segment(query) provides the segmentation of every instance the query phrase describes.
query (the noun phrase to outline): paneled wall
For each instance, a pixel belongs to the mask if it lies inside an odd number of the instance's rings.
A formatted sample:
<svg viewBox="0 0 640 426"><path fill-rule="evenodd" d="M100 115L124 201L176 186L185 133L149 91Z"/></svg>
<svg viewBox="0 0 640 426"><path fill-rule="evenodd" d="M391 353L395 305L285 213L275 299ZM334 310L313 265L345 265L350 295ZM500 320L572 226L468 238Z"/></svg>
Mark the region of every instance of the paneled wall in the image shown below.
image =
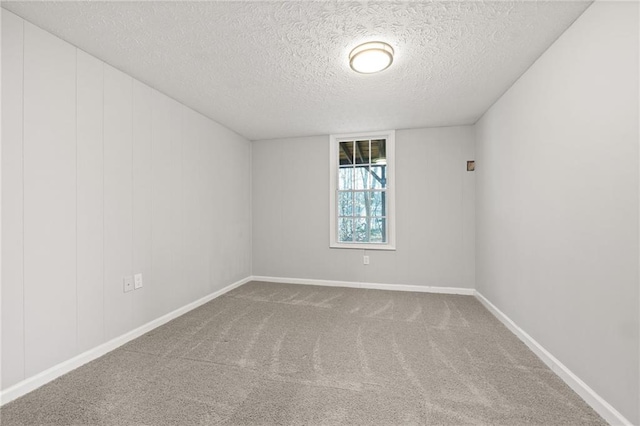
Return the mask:
<svg viewBox="0 0 640 426"><path fill-rule="evenodd" d="M24 31L23 21L2 10L2 131L1 152L2 162L1 168L2 178L2 286L1 290L2 364L2 389L24 378L25 365L24 316L24 194L23 135L23 79L24 57L23 53Z"/></svg>
<svg viewBox="0 0 640 426"><path fill-rule="evenodd" d="M2 14L2 230L2 390L29 377L251 274L251 219L250 143L236 134L3 9ZM145 287L124 294L123 277L142 272Z"/></svg>
<svg viewBox="0 0 640 426"><path fill-rule="evenodd" d="M75 350L76 294L75 284L76 276L76 86L75 48L35 27L27 24L24 28L23 154L24 226L24 319L25 375L30 376L73 355Z"/></svg>

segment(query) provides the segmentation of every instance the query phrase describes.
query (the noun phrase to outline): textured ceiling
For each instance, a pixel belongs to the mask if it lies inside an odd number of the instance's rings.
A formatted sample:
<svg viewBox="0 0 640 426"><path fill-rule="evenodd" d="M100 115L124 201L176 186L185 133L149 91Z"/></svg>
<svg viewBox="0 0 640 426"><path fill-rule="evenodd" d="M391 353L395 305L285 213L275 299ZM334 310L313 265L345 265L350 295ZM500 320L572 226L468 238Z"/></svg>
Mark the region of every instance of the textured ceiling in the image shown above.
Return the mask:
<svg viewBox="0 0 640 426"><path fill-rule="evenodd" d="M366 130L393 129L470 124L475 122L486 110L588 6L589 2L547 1L353 2L317 1L269 2L106 2L84 1L80 2L2 2L4 7L243 135L251 140ZM350 71L347 58L349 51L359 43L380 39L391 44L397 53L392 67L380 74L364 75Z"/></svg>

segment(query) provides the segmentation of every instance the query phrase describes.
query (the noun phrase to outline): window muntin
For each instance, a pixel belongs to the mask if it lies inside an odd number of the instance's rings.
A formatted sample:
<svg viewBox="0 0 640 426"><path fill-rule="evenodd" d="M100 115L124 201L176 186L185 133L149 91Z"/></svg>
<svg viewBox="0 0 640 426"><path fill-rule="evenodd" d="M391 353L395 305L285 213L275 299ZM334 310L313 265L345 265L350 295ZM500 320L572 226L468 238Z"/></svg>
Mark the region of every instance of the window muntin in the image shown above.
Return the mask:
<svg viewBox="0 0 640 426"><path fill-rule="evenodd" d="M342 243L362 242L367 243L387 243L386 208L386 139L367 139L365 140L344 140L339 142L339 163L337 203L338 211L338 231L337 242Z"/></svg>
<svg viewBox="0 0 640 426"><path fill-rule="evenodd" d="M331 181L332 185L331 214L331 247L348 247L378 249L394 249L393 226L392 214L393 208L393 180L391 176L393 171L394 131L378 132L367 135L343 135L331 137Z"/></svg>

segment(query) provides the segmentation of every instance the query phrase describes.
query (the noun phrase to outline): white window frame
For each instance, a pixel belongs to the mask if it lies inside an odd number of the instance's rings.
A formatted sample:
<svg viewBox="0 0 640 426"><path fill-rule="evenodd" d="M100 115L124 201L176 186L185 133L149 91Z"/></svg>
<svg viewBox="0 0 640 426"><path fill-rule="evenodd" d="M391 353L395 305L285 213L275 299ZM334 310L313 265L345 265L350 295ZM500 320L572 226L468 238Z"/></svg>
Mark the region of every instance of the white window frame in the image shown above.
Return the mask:
<svg viewBox="0 0 640 426"><path fill-rule="evenodd" d="M388 131L362 132L330 135L330 248L339 248L373 250L396 250L396 236L395 181L395 130L386 130ZM337 224L338 212L337 208L339 157L339 143L343 141L386 138L386 150L387 165L386 174L387 178L386 191L386 201L387 243L338 242L337 237L338 233Z"/></svg>

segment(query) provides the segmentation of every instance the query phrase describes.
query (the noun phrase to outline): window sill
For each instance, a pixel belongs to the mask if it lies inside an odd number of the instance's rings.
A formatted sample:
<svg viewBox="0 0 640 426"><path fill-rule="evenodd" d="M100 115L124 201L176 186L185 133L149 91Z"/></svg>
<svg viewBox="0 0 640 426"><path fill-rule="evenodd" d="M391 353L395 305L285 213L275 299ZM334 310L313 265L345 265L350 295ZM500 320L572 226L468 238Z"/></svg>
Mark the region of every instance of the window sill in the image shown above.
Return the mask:
<svg viewBox="0 0 640 426"><path fill-rule="evenodd" d="M352 243L331 243L329 248L343 249L366 250L396 251L395 245L387 244L374 244Z"/></svg>

